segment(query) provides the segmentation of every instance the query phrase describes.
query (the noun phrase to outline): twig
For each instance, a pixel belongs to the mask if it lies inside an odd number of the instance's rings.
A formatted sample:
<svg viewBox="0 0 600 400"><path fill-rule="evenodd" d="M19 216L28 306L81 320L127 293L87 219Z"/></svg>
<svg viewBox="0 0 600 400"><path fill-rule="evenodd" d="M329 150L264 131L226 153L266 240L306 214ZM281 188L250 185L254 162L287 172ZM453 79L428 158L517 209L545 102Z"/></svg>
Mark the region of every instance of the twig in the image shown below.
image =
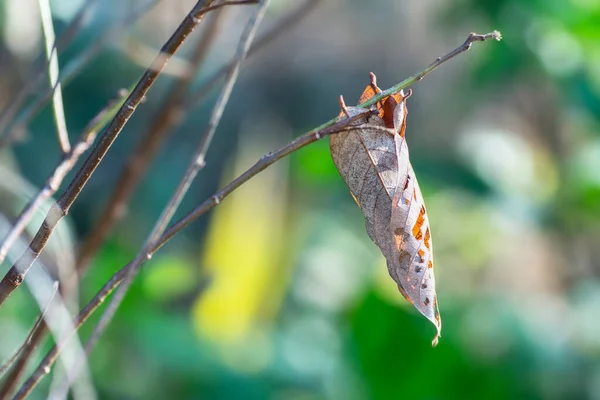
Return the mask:
<svg viewBox="0 0 600 400"><path fill-rule="evenodd" d="M122 105L125 98L123 96L122 99L112 102L95 117L94 117L83 131L78 141L75 145L63 158L56 167L53 172L47 179L44 187L24 208L15 221L12 227L0 245L0 264L4 261L9 251L28 224L35 213L44 203L48 199L57 191L66 175L70 172L77 162L79 158L93 143L99 130L113 118L119 107Z"/></svg>
<svg viewBox="0 0 600 400"><path fill-rule="evenodd" d="M13 141L12 132L21 127L27 126L30 122L51 98L59 82L64 88L76 77L78 73L84 69L107 44L112 42L116 37L126 29L130 27L132 23L157 4L159 0L149 0L130 13L116 26L112 27L104 32L102 36L71 60L67 64L62 70L57 84L41 92L36 100L31 104L25 108L14 118L14 113L8 115L0 121L0 148L5 147Z"/></svg>
<svg viewBox="0 0 600 400"><path fill-rule="evenodd" d="M20 284L28 271L43 249L59 221L65 216L91 176L133 113L157 78L169 59L178 49L204 16L204 7L213 5L216 0L199 0L175 31L162 48L160 53L146 71L104 132L88 157L62 196L50 209L43 223L26 251L11 268L0 282L0 306Z"/></svg>
<svg viewBox="0 0 600 400"><path fill-rule="evenodd" d="M123 283L114 295L86 344L88 355L91 350L116 312L132 282L144 261L148 259L151 249L155 246L156 242L164 232L188 190L198 173L205 165L204 158L214 136L239 74L240 69L267 9L270 0L261 0L255 12L247 24L245 29L242 33L236 53L236 64L228 76L214 107L206 130L189 166L168 203L154 226L143 247L136 257Z"/></svg>
<svg viewBox="0 0 600 400"><path fill-rule="evenodd" d="M44 72L48 67L50 62L48 57L43 65L38 65L26 74L27 77L36 77L27 80L25 84L14 99L11 100L9 106L0 116L0 136L7 130L5 129L16 114L25 100L39 84L43 81ZM60 38L54 44L52 48L51 55L66 48L71 42L81 28L88 14L97 0L87 0L81 7L78 12ZM1 142L7 142L6 138Z"/></svg>
<svg viewBox="0 0 600 400"><path fill-rule="evenodd" d="M85 240L77 259L75 268L80 273L86 270L96 252L107 236L114 223L119 220L125 212L125 206L161 145L181 118L183 114L181 108L186 91L195 74L204 60L210 46L214 41L223 14L219 12L214 14L204 34L198 42L189 62L191 64L190 73L175 82L171 90L167 95L158 112L143 135L119 176L118 180L107 204L97 220L97 224L93 229L89 237Z"/></svg>
<svg viewBox="0 0 600 400"><path fill-rule="evenodd" d="M69 153L71 147L70 145L63 104L62 91L58 78L59 74L59 69L57 53L54 48L55 38L51 10L49 0L38 0L43 31L45 38L46 53L48 61L48 75L51 88L56 86L52 97L53 113L56 126L59 144L63 154Z"/></svg>
<svg viewBox="0 0 600 400"><path fill-rule="evenodd" d="M2 244L0 248L0 265L3 261L9 250L31 219L35 212L59 187L64 177L75 165L80 155L84 153L94 141L97 134L102 127L108 123L125 100L123 93L120 99L111 101L108 106L99 113L88 124L81 135L79 140L56 168L53 174L47 179L45 187L28 203L19 216ZM48 326L43 319L46 309L40 313L38 319L39 323L34 326L20 350L21 354L19 360L14 366L11 373L7 378L4 385L0 391L0 399L11 392L25 370L26 365L34 350L43 339L48 331ZM134 89L130 87L129 92ZM8 366L15 360L12 360Z"/></svg>
<svg viewBox="0 0 600 400"><path fill-rule="evenodd" d="M445 62L470 49L471 45L475 42L482 42L491 39L499 41L502 39L501 35L499 31L495 31L482 35L471 32L463 44L444 56L438 58L422 71L410 77L405 80L381 93L380 96L375 96L358 107L369 107L379 101L378 97L384 98L418 82L422 80L423 78Z"/></svg>
<svg viewBox="0 0 600 400"><path fill-rule="evenodd" d="M20 356L26 352L30 343L32 342L35 332L40 330L39 327L44 324L43 318L49 307L53 297L56 295L58 288L58 281L56 281L53 288L53 292L45 308L41 311L36 320L32 328L26 338L24 342L15 352L15 353L0 366L0 377L2 377L6 372L15 362ZM3 386L0 390L0 398L3 398L8 393L12 390L12 388L6 389ZM11 381L11 377L7 377L7 381Z"/></svg>
<svg viewBox="0 0 600 400"><path fill-rule="evenodd" d="M302 135L280 149L264 156L255 164L225 187L206 200L169 228L165 232L146 255L146 259L151 258L154 253L177 233L199 217L220 203L227 196L250 179L280 159L297 150L328 135L340 133L353 128L354 123L364 118L364 114L359 114L350 118L334 119L325 123L311 131ZM105 300L120 283L126 278L135 262L135 259L115 273L100 290L80 312L74 320L74 324L77 330ZM66 336L65 341L58 343L51 349L21 388L14 399L24 399L50 369L68 339ZM389 89L374 96L372 100L358 106L363 107L369 107L384 98L417 82L439 65L441 60L445 61L450 58L444 57L436 60L437 65L425 73L421 72L393 87L395 91ZM471 34L465 43L468 45L473 42L491 38L500 40L500 35L497 31L486 35L477 35ZM427 71L430 66L422 71ZM465 46L464 43L459 49Z"/></svg>
<svg viewBox="0 0 600 400"><path fill-rule="evenodd" d="M197 106L204 96L223 77L234 67L235 58L217 73L207 80L206 84L196 92L193 100L188 100L182 105L180 101L171 103L176 109L170 110L168 116L164 115L170 108L164 105L159 114L151 124L147 134L140 140L140 144L131 157L119 179L109 201L98 219L98 225L93 228L91 234L85 241L76 263L76 270L81 271L86 270L89 263L109 233L112 227L122 218L128 202L158 149L164 139L183 120L182 116ZM321 0L307 0L301 6L279 21L275 27L254 42L246 57L249 57L275 39L281 37L280 33L288 32L292 26L300 21ZM169 104L169 98L164 104Z"/></svg>

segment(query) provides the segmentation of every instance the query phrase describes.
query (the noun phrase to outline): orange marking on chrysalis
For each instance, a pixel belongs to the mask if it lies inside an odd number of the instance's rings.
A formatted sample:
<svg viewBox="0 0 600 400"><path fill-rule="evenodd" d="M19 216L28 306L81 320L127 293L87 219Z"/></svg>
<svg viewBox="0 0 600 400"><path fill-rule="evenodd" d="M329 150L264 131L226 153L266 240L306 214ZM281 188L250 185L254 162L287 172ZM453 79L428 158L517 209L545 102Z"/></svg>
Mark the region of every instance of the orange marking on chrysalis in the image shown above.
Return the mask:
<svg viewBox="0 0 600 400"><path fill-rule="evenodd" d="M425 233L424 241L424 245L429 249L430 249L430 239L431 237L429 227L427 227Z"/></svg>
<svg viewBox="0 0 600 400"><path fill-rule="evenodd" d="M423 237L423 233L422 235L421 229L425 221L424 217L425 215L425 209L422 205L419 215L415 224L413 227L412 231L413 235L417 240L421 240Z"/></svg>
<svg viewBox="0 0 600 400"><path fill-rule="evenodd" d="M424 251L421 249L418 250L418 254L422 259L424 256Z"/></svg>
<svg viewBox="0 0 600 400"><path fill-rule="evenodd" d="M429 260L428 264L428 268L432 269L433 268L433 264L432 260Z"/></svg>

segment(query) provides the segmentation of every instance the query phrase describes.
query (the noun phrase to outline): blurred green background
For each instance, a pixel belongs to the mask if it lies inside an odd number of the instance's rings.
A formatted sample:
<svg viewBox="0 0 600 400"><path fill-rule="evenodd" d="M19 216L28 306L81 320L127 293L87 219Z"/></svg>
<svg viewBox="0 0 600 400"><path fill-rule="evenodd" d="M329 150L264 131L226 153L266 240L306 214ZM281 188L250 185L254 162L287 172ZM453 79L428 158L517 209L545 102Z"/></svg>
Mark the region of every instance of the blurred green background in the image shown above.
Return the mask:
<svg viewBox="0 0 600 400"><path fill-rule="evenodd" d="M381 88L389 88L463 42L469 32L502 31L503 41L478 44L413 87L408 106L407 138L413 164L427 205L436 257L435 273L443 330L438 348L430 348L435 328L403 299L388 275L382 255L366 234L364 220L330 159L327 139L308 146L260 174L160 250L142 272L89 361L93 384L100 399L574 399L600 399L600 2L596 0L396 0L362 1L322 0L306 19L246 62L202 171L177 215L183 215L265 154L338 114L340 93L352 105L368 82L368 72L376 72ZM81 303L85 303L116 270L134 257L181 176L203 132L216 94L194 109L165 144L133 200L124 220L117 226L81 285ZM122 88L136 81L149 61L131 48L157 51L194 2L164 0L109 44L64 90L65 111L72 138ZM132 149L158 109L192 46L186 44L174 65L158 81L106 157L69 214L60 253L74 254L92 227ZM44 49L36 0L3 0L1 17L0 81L4 108L28 78L26 73ZM0 161L14 175L39 189L60 156L50 106L33 120L14 147L2 150ZM22 287L0 311L0 359L7 358L23 340L39 309L28 290ZM63 67L142 1L100 0L72 47L58 57ZM195 82L200 84L231 57L251 9L238 7L227 10L221 32ZM53 0L55 29L60 34L83 1ZM296 1L273 0L260 33L300 4ZM45 398L51 379L46 379L32 398ZM3 191L20 191L3 171ZM4 200L2 211L10 219L18 207ZM84 340L97 320L97 315L80 332Z"/></svg>

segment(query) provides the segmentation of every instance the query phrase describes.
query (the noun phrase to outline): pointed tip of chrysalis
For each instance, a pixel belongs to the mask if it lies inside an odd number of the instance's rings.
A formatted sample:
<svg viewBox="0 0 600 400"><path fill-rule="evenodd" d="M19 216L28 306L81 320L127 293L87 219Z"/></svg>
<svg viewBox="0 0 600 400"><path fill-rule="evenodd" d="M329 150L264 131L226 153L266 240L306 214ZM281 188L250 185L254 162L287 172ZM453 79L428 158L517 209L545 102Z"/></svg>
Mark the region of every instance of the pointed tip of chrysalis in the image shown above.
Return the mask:
<svg viewBox="0 0 600 400"><path fill-rule="evenodd" d="M432 341L432 347L434 348L438 345L439 341L439 339L441 336L441 319L438 312L437 311L437 307L436 310L435 321L432 321L436 327L437 331L435 336Z"/></svg>
<svg viewBox="0 0 600 400"><path fill-rule="evenodd" d="M438 345L440 336L439 332L437 335L436 333L436 335L432 341L432 348L434 348Z"/></svg>

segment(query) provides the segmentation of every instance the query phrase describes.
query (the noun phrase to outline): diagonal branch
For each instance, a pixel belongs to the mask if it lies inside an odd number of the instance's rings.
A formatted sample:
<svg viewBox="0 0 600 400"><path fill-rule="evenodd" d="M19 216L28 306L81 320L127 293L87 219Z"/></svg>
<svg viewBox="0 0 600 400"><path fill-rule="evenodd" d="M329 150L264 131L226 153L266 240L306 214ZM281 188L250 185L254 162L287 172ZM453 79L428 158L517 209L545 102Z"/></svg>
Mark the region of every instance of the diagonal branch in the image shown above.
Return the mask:
<svg viewBox="0 0 600 400"><path fill-rule="evenodd" d="M368 110L363 114L359 114L341 119L335 118L306 133L274 152L269 153L264 156L248 170L236 178L229 184L206 200L177 222L170 226L165 232L144 255L144 259L150 259L155 252L185 227L220 203L227 196L253 177L280 159L305 146L331 134L337 134L354 128L354 123L363 121ZM495 30L492 34L482 35L471 34L465 43L459 47L460 51L454 50L450 53L452 57L445 56L437 59L425 69L391 88L376 95L369 101L359 105L359 107L367 107L380 101L391 94L395 93L419 81L443 63L458 54L467 50L473 42L491 39L500 40L500 33ZM137 256L136 259L129 263L114 274L80 312L74 319L74 324L77 330L121 283L139 261ZM65 345L68 338L63 341L59 342L50 350L18 392L15 399L22 399L30 393L43 377L47 374Z"/></svg>
<svg viewBox="0 0 600 400"><path fill-rule="evenodd" d="M97 225L93 228L90 236L85 240L76 262L76 270L80 272L85 271L100 246L104 241L114 223L121 219L125 211L126 204L134 192L152 160L169 134L183 117L182 105L187 89L203 62L210 47L219 31L222 14L221 12L214 14L204 34L198 42L189 60L190 66L188 74L176 81L168 94L140 140L137 146L127 161L123 170L120 174L117 182L107 204L97 220Z"/></svg>
<svg viewBox="0 0 600 400"><path fill-rule="evenodd" d="M204 8L213 5L216 0L199 0L165 44L151 65L142 76L137 84L102 135L90 154L62 196L50 209L45 220L26 251L11 268L0 282L0 306L6 300L15 289L19 287L28 271L46 245L53 231L61 219L66 216L70 208L127 122L156 80L172 55L176 52L196 26L203 18L205 14Z"/></svg>
<svg viewBox="0 0 600 400"><path fill-rule="evenodd" d="M41 311L32 328L26 338L24 343L15 351L15 353L0 366L0 377L2 377L6 372L21 356L27 352L28 347L34 339L36 332L44 329L45 328L40 329L40 325L44 325L44 317L52 301L52 299L56 294L58 290L58 281L55 281L53 288L53 292L46 306ZM12 390L11 388L3 392L4 388L0 389L0 398L1 398ZM10 376L7 380L11 380Z"/></svg>
<svg viewBox="0 0 600 400"><path fill-rule="evenodd" d="M122 99L113 101L95 117L94 117L83 131L78 141L71 149L68 153L63 156L61 160L47 179L45 185L37 195L28 202L14 222L13 226L2 241L0 247L0 264L4 261L9 251L31 220L35 213L59 188L64 178L73 168L82 154L86 152L93 143L99 130L111 120L124 101L124 96Z"/></svg>

